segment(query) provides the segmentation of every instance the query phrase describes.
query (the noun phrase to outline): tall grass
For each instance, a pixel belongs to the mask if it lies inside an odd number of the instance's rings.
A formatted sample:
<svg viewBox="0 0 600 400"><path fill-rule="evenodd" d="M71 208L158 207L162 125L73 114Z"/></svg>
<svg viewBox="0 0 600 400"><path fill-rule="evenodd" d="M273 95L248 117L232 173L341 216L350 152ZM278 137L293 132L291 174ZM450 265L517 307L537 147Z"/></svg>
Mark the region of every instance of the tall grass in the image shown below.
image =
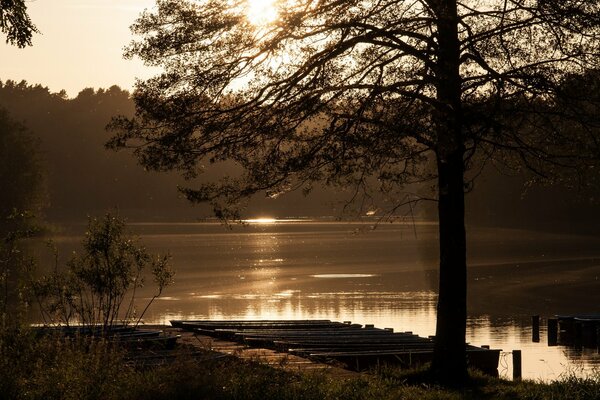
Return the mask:
<svg viewBox="0 0 600 400"><path fill-rule="evenodd" d="M56 336L47 336L41 337L32 330L3 332L0 339L0 399L106 399L115 398L121 382L133 372L123 363L122 352L102 340L93 340L82 338L71 340Z"/></svg>
<svg viewBox="0 0 600 400"><path fill-rule="evenodd" d="M600 399L600 377L579 378L569 376L548 384L529 381L513 382L487 377L473 373L470 383L466 387L450 389L435 385L428 378L426 371L406 371L390 368L352 379L341 379L323 372L295 373L233 358L200 361L183 349L174 361L154 368L137 368L126 361L126 353L100 339L91 340L87 339L68 340L58 337L38 337L31 330L3 334L0 340L0 399L104 399L108 400L169 399L233 399L256 400L285 399L327 400L340 399L424 399L518 399L562 399L577 400Z"/></svg>

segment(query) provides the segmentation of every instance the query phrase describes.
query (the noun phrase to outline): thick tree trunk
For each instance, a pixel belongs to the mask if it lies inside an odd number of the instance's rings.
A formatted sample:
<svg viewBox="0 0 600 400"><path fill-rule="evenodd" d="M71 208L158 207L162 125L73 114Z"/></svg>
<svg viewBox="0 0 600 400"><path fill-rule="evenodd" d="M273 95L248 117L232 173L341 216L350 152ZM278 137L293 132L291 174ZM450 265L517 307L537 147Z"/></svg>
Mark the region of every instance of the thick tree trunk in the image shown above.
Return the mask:
<svg viewBox="0 0 600 400"><path fill-rule="evenodd" d="M438 379L446 383L459 384L463 382L467 375L465 338L466 332L466 296L467 292L466 277L466 234L464 224L463 153L460 149L442 158L438 156L439 192L438 210L439 214L439 240L440 248L439 293L437 312L436 337L434 351L434 358L432 368Z"/></svg>
<svg viewBox="0 0 600 400"><path fill-rule="evenodd" d="M461 384L467 376L465 335L466 331L466 237L464 221L464 138L462 130L461 81L459 69L459 42L457 29L458 23L456 1L439 0L432 2L436 7L438 33L437 86L437 97L440 107L436 116L437 136L438 197L440 258L439 283L436 335L432 370L440 381L450 384Z"/></svg>

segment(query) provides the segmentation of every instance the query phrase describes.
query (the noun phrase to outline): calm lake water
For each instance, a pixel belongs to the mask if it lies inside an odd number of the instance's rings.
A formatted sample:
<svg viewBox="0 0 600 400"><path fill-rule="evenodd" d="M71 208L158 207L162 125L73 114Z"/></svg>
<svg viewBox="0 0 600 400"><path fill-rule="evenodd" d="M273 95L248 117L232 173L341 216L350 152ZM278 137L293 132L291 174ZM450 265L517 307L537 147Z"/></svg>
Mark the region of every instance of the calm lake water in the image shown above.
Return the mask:
<svg viewBox="0 0 600 400"><path fill-rule="evenodd" d="M321 318L393 328L397 331L411 331L422 336L434 335L435 331L438 250L437 225L425 223L409 224L382 224L373 229L370 223L303 221L280 221L228 227L211 223L177 224L133 224L131 228L153 252L171 252L176 273L175 284L167 289L164 297L153 305L146 317L148 323L167 323L171 319L300 319ZM599 372L600 360L597 349L574 349L561 346L549 347L546 340L545 318L554 314L600 312L600 237L565 235L506 229L468 228L469 298L469 315L467 339L473 345L489 345L503 350L499 371L501 375L512 376L510 351L522 349L524 378L552 380L566 373L586 374ZM54 239L65 255L81 240L80 233L65 234ZM531 317L534 313L542 316L541 343L531 343Z"/></svg>

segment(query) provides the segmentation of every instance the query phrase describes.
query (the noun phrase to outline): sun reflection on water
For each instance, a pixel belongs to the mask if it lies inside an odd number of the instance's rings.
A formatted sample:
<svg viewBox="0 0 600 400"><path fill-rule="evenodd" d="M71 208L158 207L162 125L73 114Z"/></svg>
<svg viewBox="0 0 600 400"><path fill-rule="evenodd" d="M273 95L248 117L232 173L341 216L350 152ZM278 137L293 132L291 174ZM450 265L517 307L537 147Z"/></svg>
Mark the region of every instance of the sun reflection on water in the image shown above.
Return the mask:
<svg viewBox="0 0 600 400"><path fill-rule="evenodd" d="M252 224L273 224L277 222L278 222L278 220L274 218L269 218L265 217L263 218L245 219L241 222Z"/></svg>

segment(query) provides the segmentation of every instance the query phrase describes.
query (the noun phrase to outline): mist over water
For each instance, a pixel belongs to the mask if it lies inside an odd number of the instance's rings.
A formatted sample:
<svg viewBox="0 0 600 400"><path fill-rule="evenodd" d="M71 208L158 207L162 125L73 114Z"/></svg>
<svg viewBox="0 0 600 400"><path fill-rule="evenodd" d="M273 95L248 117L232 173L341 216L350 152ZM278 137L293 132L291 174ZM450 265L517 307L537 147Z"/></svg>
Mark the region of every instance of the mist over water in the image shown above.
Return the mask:
<svg viewBox="0 0 600 400"><path fill-rule="evenodd" d="M225 227L216 223L176 224L132 224L131 228L151 252L171 252L176 273L174 285L165 290L163 298L154 303L146 317L147 323L167 323L171 319L309 319L320 318L393 328L397 331L411 331L421 336L435 335L438 248L437 225L429 223L405 224L380 224L373 230L372 223L307 221L291 221L255 221L245 226ZM467 340L474 345L489 345L507 352L517 349L523 350L523 377L550 380L566 373L586 374L600 365L598 350L579 350L547 346L544 318L557 314L599 312L600 296L600 238L594 236L566 235L512 229L468 228L469 314ZM64 254L70 252L81 239L76 226L71 234L64 234L54 239ZM541 343L531 343L531 317L534 313L542 316ZM500 373L511 376L510 353L501 358ZM146 288L140 296L149 297L152 293Z"/></svg>

